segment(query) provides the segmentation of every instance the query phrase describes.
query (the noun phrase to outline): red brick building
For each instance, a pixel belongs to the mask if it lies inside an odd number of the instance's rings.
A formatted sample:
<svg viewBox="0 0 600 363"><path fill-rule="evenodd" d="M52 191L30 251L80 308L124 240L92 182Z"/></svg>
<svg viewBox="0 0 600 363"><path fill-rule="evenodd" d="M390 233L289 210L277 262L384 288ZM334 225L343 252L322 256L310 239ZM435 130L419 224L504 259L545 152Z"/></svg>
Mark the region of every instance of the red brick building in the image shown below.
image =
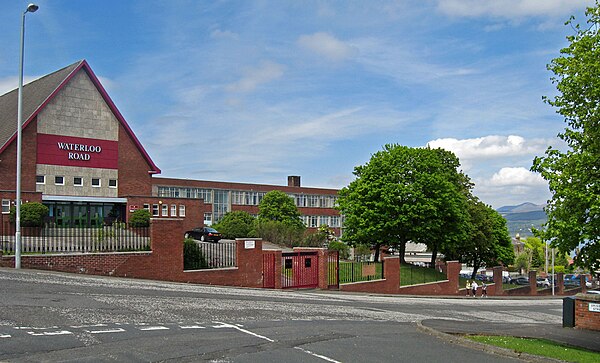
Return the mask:
<svg viewBox="0 0 600 363"><path fill-rule="evenodd" d="M227 211L244 210L252 214L258 214L258 203L269 190L281 190L293 197L308 228L314 228L324 224L334 228L339 235L342 222L338 213L333 207L337 196L336 189L306 188L300 186L300 176L288 176L288 186L281 186L165 178L156 177L160 172L123 117L86 61L82 60L25 85L23 91L22 165L22 201L40 201L49 207L51 223L71 227L100 225L111 219L127 220L130 213L139 208L147 208L154 217L176 217L184 219L184 229L218 221ZM16 167L17 89L0 96L0 193L1 207L0 222L6 222L10 207L15 204Z"/></svg>

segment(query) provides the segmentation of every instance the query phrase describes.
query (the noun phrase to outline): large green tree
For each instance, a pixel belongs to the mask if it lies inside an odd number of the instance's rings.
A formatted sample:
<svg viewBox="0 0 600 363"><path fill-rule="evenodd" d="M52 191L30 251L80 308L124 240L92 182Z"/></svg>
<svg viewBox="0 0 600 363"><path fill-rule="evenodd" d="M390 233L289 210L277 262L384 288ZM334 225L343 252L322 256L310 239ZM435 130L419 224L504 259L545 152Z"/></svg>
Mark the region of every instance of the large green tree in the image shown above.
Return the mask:
<svg viewBox="0 0 600 363"><path fill-rule="evenodd" d="M547 103L556 108L566 123L565 130L557 136L567 144L567 151L549 148L544 156L535 158L532 170L541 173L542 177L548 181L552 196L546 208L548 218L542 236L563 252L569 252L581 248L575 259L577 264L594 270L600 269L600 66L600 35L598 25L600 21L600 9L597 1L595 6L586 9L587 25L575 24L573 16L567 23L574 29L574 34L567 37L569 45L561 50L561 56L552 60L547 68L555 74L551 79L559 93L552 98L544 98Z"/></svg>
<svg viewBox="0 0 600 363"><path fill-rule="evenodd" d="M297 207L293 198L281 191L274 190L265 194L259 205L259 214L258 216L259 220L267 220L281 222L296 226L304 226L300 218L301 215Z"/></svg>
<svg viewBox="0 0 600 363"><path fill-rule="evenodd" d="M473 266L473 272L472 277L473 279L481 266L488 266L507 265L512 263L515 257L510 237L505 219L496 211L492 207L485 204L473 196L469 201L468 205L469 223L467 232L468 237L460 242L443 251L447 259L455 259Z"/></svg>
<svg viewBox="0 0 600 363"><path fill-rule="evenodd" d="M458 159L450 152L439 149L421 148L412 148L395 144L388 144L380 151L374 154L367 164L355 167L355 180L339 192L338 207L345 218L343 239L354 245L363 244L371 245L375 250L377 260L379 249L382 245L389 245L398 248L403 263L406 241L424 242L433 252L432 261L445 244L457 243L463 234L466 221L466 206L465 189L469 185L467 177L457 171L459 164Z"/></svg>

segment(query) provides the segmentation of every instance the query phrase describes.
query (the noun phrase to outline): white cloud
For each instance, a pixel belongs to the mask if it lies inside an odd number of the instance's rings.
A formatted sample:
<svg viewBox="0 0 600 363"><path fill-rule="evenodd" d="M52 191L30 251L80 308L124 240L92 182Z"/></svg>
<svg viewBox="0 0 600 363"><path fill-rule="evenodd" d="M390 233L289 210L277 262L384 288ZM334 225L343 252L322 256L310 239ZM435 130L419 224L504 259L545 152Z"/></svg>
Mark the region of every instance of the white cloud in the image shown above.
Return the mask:
<svg viewBox="0 0 600 363"><path fill-rule="evenodd" d="M257 67L252 69L248 69L244 77L238 81L226 87L228 91L241 93L250 92L257 88L260 85L272 81L281 77L284 72L284 66L273 62L263 62Z"/></svg>
<svg viewBox="0 0 600 363"><path fill-rule="evenodd" d="M442 148L453 152L462 160L478 159L499 158L510 156L517 156L543 153L546 148L550 144L550 140L540 139L535 139L527 140L521 136L513 135L505 136L491 135L483 137L467 139L443 138L430 141L428 145L433 148Z"/></svg>
<svg viewBox="0 0 600 363"><path fill-rule="evenodd" d="M210 37L214 39L221 39L236 40L240 39L238 34L228 30L224 30L216 29L210 33Z"/></svg>
<svg viewBox="0 0 600 363"><path fill-rule="evenodd" d="M566 17L574 11L594 4L594 0L495 0L491 1L471 0L439 0L437 6L438 10L447 15L462 17L478 17L487 16L513 19L518 18L536 16L544 17L547 16L557 16Z"/></svg>
<svg viewBox="0 0 600 363"><path fill-rule="evenodd" d="M18 77L16 76L9 76L11 77L1 78L0 81L0 95L3 95L17 88L18 86ZM23 80L24 85L25 85L41 77L39 76L24 76L24 82Z"/></svg>
<svg viewBox="0 0 600 363"><path fill-rule="evenodd" d="M504 167L494 174L489 181L489 185L494 186L537 186L546 185L547 182L541 177L541 175L530 171L522 167Z"/></svg>
<svg viewBox="0 0 600 363"><path fill-rule="evenodd" d="M299 37L298 42L299 46L326 58L333 61L340 61L355 56L358 52L357 48L345 43L328 33L322 32L318 32L310 35L303 35Z"/></svg>

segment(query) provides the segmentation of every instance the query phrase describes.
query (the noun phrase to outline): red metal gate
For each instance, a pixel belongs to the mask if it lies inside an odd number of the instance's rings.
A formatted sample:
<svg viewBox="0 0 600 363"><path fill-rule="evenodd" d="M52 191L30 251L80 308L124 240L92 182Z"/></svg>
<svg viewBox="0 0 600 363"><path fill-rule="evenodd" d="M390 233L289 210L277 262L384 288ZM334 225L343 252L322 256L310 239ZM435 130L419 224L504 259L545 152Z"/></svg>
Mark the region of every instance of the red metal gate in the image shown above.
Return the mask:
<svg viewBox="0 0 600 363"><path fill-rule="evenodd" d="M263 288L275 288L275 263L276 257L275 253L267 253L263 252Z"/></svg>
<svg viewBox="0 0 600 363"><path fill-rule="evenodd" d="M313 251L314 252L290 252L282 253L282 288L314 288L318 286L318 253Z"/></svg>
<svg viewBox="0 0 600 363"><path fill-rule="evenodd" d="M329 250L327 253L328 267L327 265L328 273L328 289L339 289L339 251Z"/></svg>

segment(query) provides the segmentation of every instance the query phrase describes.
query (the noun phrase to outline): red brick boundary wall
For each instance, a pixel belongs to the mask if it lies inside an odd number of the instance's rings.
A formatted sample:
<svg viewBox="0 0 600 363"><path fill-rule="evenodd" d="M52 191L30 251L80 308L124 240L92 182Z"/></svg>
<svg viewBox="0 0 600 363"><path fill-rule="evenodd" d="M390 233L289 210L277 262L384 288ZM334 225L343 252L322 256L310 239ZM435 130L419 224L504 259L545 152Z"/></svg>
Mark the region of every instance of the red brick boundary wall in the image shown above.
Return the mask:
<svg viewBox="0 0 600 363"><path fill-rule="evenodd" d="M600 295L585 294L581 293L575 296L575 327L578 328L590 330L600 331Z"/></svg>
<svg viewBox="0 0 600 363"><path fill-rule="evenodd" d="M459 295L459 275L461 266L459 262L455 261L451 261L447 263L446 270L447 280L410 286L400 286L401 281L400 266L400 258L397 256L383 258L384 268L384 279L379 280L359 282L340 285L340 290L352 292L362 292L392 294L432 295Z"/></svg>
<svg viewBox="0 0 600 363"><path fill-rule="evenodd" d="M232 268L188 271L183 271L183 219L152 219L150 236L152 252L106 253L95 253L40 255L21 255L21 264L23 268L39 269L99 275L107 275L168 281L221 285L228 286L262 287L262 239L236 239L236 259L238 266ZM14 267L14 256L3 256L0 260L0 265L6 267Z"/></svg>
<svg viewBox="0 0 600 363"><path fill-rule="evenodd" d="M383 257L384 271L384 279L351 283L345 284L340 284L338 288L342 291L353 292L381 293L386 294L399 294L400 288L400 260L398 256Z"/></svg>

